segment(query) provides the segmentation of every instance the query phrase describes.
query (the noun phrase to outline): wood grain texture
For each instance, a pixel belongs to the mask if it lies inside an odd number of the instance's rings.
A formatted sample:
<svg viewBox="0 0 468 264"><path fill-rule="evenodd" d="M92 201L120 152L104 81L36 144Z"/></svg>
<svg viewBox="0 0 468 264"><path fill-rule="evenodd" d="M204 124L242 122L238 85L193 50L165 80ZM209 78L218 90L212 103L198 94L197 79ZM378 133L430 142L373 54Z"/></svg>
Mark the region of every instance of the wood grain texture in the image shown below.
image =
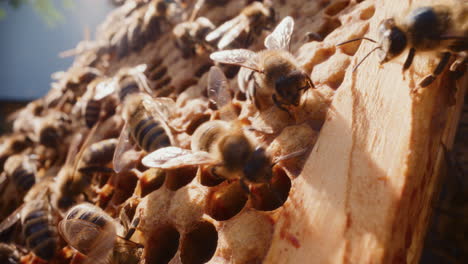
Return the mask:
<svg viewBox="0 0 468 264"><path fill-rule="evenodd" d="M420 78L431 72L438 60L434 53L418 54L412 67L407 73L402 74L402 65L407 52L380 67L376 56L370 56L354 74L350 69L373 48L372 43L362 43L346 72L343 82L336 93L326 122L321 131L317 144L308 159L301 175L294 181L290 196L279 215L271 248L266 258L266 263L418 263L427 224L433 209L431 205L439 181L438 170L442 156L442 142L451 147L467 83L466 77L456 84L445 73L430 86L413 93ZM409 7L408 1L375 1L375 14L369 22L369 36L376 37L378 22L396 13L400 13ZM317 52L302 47L298 55L306 62ZM323 42L337 43L343 40L344 33L340 35L331 33ZM350 32L359 30L355 25L349 24ZM455 90L456 105L451 105ZM346 20L346 14L339 19Z"/></svg>

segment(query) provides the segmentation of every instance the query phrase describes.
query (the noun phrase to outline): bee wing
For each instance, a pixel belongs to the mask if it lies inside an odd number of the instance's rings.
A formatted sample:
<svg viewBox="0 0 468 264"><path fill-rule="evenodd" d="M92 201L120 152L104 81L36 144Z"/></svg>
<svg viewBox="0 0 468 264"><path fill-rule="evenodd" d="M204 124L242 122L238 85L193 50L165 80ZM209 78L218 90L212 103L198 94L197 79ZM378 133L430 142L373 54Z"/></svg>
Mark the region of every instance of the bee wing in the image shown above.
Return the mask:
<svg viewBox="0 0 468 264"><path fill-rule="evenodd" d="M216 66L212 66L209 71L208 80L207 93L210 101L216 105L218 109L230 103L232 99L228 89L229 89L227 79L225 75L220 68Z"/></svg>
<svg viewBox="0 0 468 264"><path fill-rule="evenodd" d="M83 154L92 141L98 126L102 123L99 119L96 124L90 129L80 148L76 147L79 150L75 157L75 155L73 155L74 161L73 169L71 177L73 182L79 181L79 173L77 173L79 165L80 165Z"/></svg>
<svg viewBox="0 0 468 264"><path fill-rule="evenodd" d="M172 169L189 166L202 165L206 165L213 164L217 162L209 153L201 151L193 152L189 150L183 149L176 147L165 147L157 150L149 154L142 159L142 164L148 167L151 167L165 169Z"/></svg>
<svg viewBox="0 0 468 264"><path fill-rule="evenodd" d="M0 223L0 234L15 224L21 217L21 213L25 205L25 203L24 203L21 205L6 218Z"/></svg>
<svg viewBox="0 0 468 264"><path fill-rule="evenodd" d="M209 42L219 38L225 33L227 32L233 27L240 22L241 18L238 16L228 21L227 21L221 25L216 29L208 34L205 38L205 40Z"/></svg>
<svg viewBox="0 0 468 264"><path fill-rule="evenodd" d="M264 44L267 49L281 49L288 50L290 41L294 26L294 21L292 17L288 16L287 16L279 23L272 33L265 38Z"/></svg>
<svg viewBox="0 0 468 264"><path fill-rule="evenodd" d="M150 93L151 95L152 91L149 86L148 81L145 74L144 75L145 70L146 72L147 66L146 64L140 64L130 69L129 72L143 88L149 95Z"/></svg>
<svg viewBox="0 0 468 264"><path fill-rule="evenodd" d="M83 139L83 133L75 133L77 134L73 137L68 150L64 167L67 166L72 166L77 153L78 153L79 149L79 147Z"/></svg>
<svg viewBox="0 0 468 264"><path fill-rule="evenodd" d="M157 117L161 119L165 122L168 123L169 119L170 116L174 113L176 105L173 99L166 97L158 97L156 98L144 97L143 101L143 105L144 103L146 108L150 111L152 115Z"/></svg>
<svg viewBox="0 0 468 264"><path fill-rule="evenodd" d="M109 258L116 239L116 234L115 227L110 224L104 226L102 230L94 224L81 219L65 219L59 222L58 229L60 234L67 243L69 245L79 251L76 247L79 241L81 247L85 246L82 240L91 240L95 242L87 245L86 251L88 252L85 264L97 263L102 264L109 263ZM93 236L98 234L96 238L93 239L88 236Z"/></svg>
<svg viewBox="0 0 468 264"><path fill-rule="evenodd" d="M86 258L85 264L95 264L93 263L102 264L106 264L110 263L112 255L112 251L114 247L116 240L116 235L115 228L111 228L111 225L107 225L105 229L100 232L99 238L97 238L93 244L93 248L91 252L87 256L87 260Z"/></svg>
<svg viewBox="0 0 468 264"><path fill-rule="evenodd" d="M105 80L101 82L96 85L96 90L93 99L96 100L100 100L106 97L116 91L117 84L117 80L114 78L106 80Z"/></svg>
<svg viewBox="0 0 468 264"><path fill-rule="evenodd" d="M244 15L240 15L238 20L236 24L231 27L229 31L225 34L223 36L217 45L219 49L223 49L233 42L241 33L243 30L249 26L249 22L248 18Z"/></svg>
<svg viewBox="0 0 468 264"><path fill-rule="evenodd" d="M161 122L161 124L167 133L169 137L172 144L176 143L175 142L174 138L171 132L174 131L181 132L185 131L185 130L172 126L169 121L171 116L176 112L176 105L173 99L166 97L162 97L152 98L148 96L143 99L143 103L145 104L146 109L148 109L153 116L158 118Z"/></svg>
<svg viewBox="0 0 468 264"><path fill-rule="evenodd" d="M235 50L230 50L218 51L210 54L210 58L213 60L221 63L238 65L259 72L263 71L258 64L257 60L257 56L255 52L249 50L243 49L233 49Z"/></svg>
<svg viewBox="0 0 468 264"><path fill-rule="evenodd" d="M118 173L125 167L126 163L123 159L124 155L123 154L127 151L133 147L133 145L130 141L130 131L129 133L130 128L128 124L126 122L119 137L118 142L115 149L113 157L113 167L114 171Z"/></svg>
<svg viewBox="0 0 468 264"><path fill-rule="evenodd" d="M305 148L300 150L277 157L276 156L273 160L273 164L275 164L282 161L298 157L299 156L304 155L308 150L308 148Z"/></svg>

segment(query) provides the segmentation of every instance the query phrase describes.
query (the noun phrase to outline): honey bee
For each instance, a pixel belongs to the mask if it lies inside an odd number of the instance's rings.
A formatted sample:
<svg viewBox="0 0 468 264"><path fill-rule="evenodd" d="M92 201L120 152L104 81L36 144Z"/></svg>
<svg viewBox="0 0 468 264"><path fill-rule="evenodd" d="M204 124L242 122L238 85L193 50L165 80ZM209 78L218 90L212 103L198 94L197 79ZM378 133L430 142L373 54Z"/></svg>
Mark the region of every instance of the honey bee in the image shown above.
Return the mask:
<svg viewBox="0 0 468 264"><path fill-rule="evenodd" d="M224 74L218 67L212 66L209 72L207 93L210 100L218 109L223 120L214 120L203 123L197 128L192 136L191 145L191 150L174 147L167 147L156 150L143 158L142 162L144 166L162 169L173 169L190 166L208 165L213 176L230 181L239 181L244 189L248 192L251 185L269 185L273 175L273 168L278 162L304 154L304 150L299 151L275 158L270 157L265 148L258 143L247 133L242 123L238 118L231 102L231 97Z"/></svg>
<svg viewBox="0 0 468 264"><path fill-rule="evenodd" d="M119 138L119 142L115 151L113 161L114 169L117 173L121 171L125 162L120 159L123 153L132 147L129 138L131 137L134 143L141 149L149 153L159 148L169 146L175 144L175 140L172 134L173 129L169 125L168 119L174 111L174 100L167 98L152 98L148 95L143 93L137 93L126 96L128 97L125 101L123 112L123 117L125 121L125 125Z"/></svg>
<svg viewBox="0 0 468 264"><path fill-rule="evenodd" d="M168 23L173 25L178 23L182 21L184 11L183 6L181 2L177 0L156 0L149 3L146 11L143 18L142 30L147 41L152 41L159 37L164 30Z"/></svg>
<svg viewBox="0 0 468 264"><path fill-rule="evenodd" d="M26 248L34 253L39 258L45 261L49 261L54 258L59 247L59 239L57 229L57 218L58 216L51 205L49 197L50 191L48 187L49 181L44 181L39 184L36 184L27 194L22 205L18 208L9 216L0 223L0 233L1 233L8 229L20 220L22 229L21 232L24 239Z"/></svg>
<svg viewBox="0 0 468 264"><path fill-rule="evenodd" d="M98 171L111 172L105 168L107 167L102 167L112 161L113 155L117 145L118 140L114 138L109 138L111 139L106 139L92 144L87 148L85 150L82 156L81 160L82 164L81 163L78 169L82 173L87 172Z"/></svg>
<svg viewBox="0 0 468 264"><path fill-rule="evenodd" d="M208 165L212 175L230 181L238 180L248 193L250 185L264 184L269 185L273 175L273 167L279 162L283 160L301 155L305 152L292 153L281 157L274 158L270 157L263 146L259 146L253 139L246 134L239 122L229 122L221 120L214 120L202 124L195 132L192 137L191 150L182 149L177 147L168 147L159 149L145 156L142 161L144 166L163 169L173 169L190 166Z"/></svg>
<svg viewBox="0 0 468 264"><path fill-rule="evenodd" d="M204 52L213 50L213 47L204 39L210 30L211 32L215 27L209 19L205 17L198 17L196 20L195 18L202 5L204 4L204 0L198 0L195 4L194 8L190 17L188 21L177 24L173 29L173 34L175 37L175 42L176 46L180 49L184 58L190 57L194 55L199 55L204 53Z"/></svg>
<svg viewBox="0 0 468 264"><path fill-rule="evenodd" d="M314 86L309 76L300 66L292 54L287 51L288 49L294 25L294 20L290 17L285 17L269 36L266 37L264 44L267 49L256 53L252 51L244 49L227 50L215 52L210 55L211 59L218 62L237 65L249 69L248 79L253 81L251 85L247 88L241 86L240 89L246 93L250 99L260 111L264 110L273 105L289 113L288 107L292 105L297 107L300 103L301 95L308 89Z"/></svg>
<svg viewBox="0 0 468 264"><path fill-rule="evenodd" d="M85 196L83 197L89 200L87 191L93 179L94 173L109 173L114 171L106 165L113 159L113 155L117 144L117 139L113 138L103 140L96 142L95 141L102 139L102 131L98 129L100 128L100 120L90 131L80 131L75 134L70 144L65 163L59 171L54 184L54 192L52 198L53 204L58 208L62 210L67 209L77 201L80 196Z"/></svg>
<svg viewBox="0 0 468 264"><path fill-rule="evenodd" d="M373 49L354 67L353 72L372 52L377 51L381 64L391 61L409 47L409 51L407 56L403 65L403 71L406 71L412 64L416 51L424 52L427 51L442 51L442 57L433 72L422 79L419 83L419 87L425 87L431 84L444 69L448 64L453 53L461 53L461 58L455 61L450 68L451 71L455 71L458 65L466 59L466 52L468 49L468 22L466 18L468 11L466 2L458 0L458 4L448 5L420 6L414 9L403 18L389 18L382 21L379 26L379 34L378 41L365 37L350 40L337 44L337 46L343 45L354 41L367 40L379 45Z"/></svg>
<svg viewBox="0 0 468 264"><path fill-rule="evenodd" d="M36 182L36 178L37 166L35 160L31 157L27 155L18 154L9 157L5 163L4 171L5 171L7 176L15 185L17 190L23 193L27 192Z"/></svg>
<svg viewBox="0 0 468 264"><path fill-rule="evenodd" d="M127 263L138 263L142 254L142 250L140 245L129 240L133 234L139 222L139 218L137 216L132 223L123 238L118 235L119 224L99 207L86 203L82 203L71 208L67 213L64 219L59 223L58 227L60 234L69 245L87 257L86 263L110 263Z"/></svg>
<svg viewBox="0 0 468 264"><path fill-rule="evenodd" d="M148 85L146 77L144 73L146 72L147 66L146 64L141 64L136 66L128 68L123 68L117 73L115 77L106 79L98 83L95 87L95 91L92 92L92 100L100 101L115 93L117 93L118 98L123 104L125 99L128 95L135 93L144 92L151 94L152 92Z"/></svg>
<svg viewBox="0 0 468 264"><path fill-rule="evenodd" d="M4 167L4 164L9 157L26 149L32 143L28 137L25 134L21 133L15 133L5 138L1 138L3 139L0 144L0 171L3 171Z"/></svg>
<svg viewBox="0 0 468 264"><path fill-rule="evenodd" d="M66 137L68 133L71 129L71 121L68 115L60 111L50 111L47 115L42 118L36 127L36 137L39 143L47 147L54 148L60 145L61 141Z"/></svg>
<svg viewBox="0 0 468 264"><path fill-rule="evenodd" d="M81 114L87 127L90 128L94 126L99 120L103 120L114 113L117 103L112 96L107 96L112 93L114 83L112 79L108 78L104 79L102 78L98 78L90 83L86 92L75 105L74 108L73 113L81 112Z"/></svg>
<svg viewBox="0 0 468 264"><path fill-rule="evenodd" d="M258 36L262 30L273 25L275 21L275 13L272 7L271 1L266 1L263 3L256 1L243 9L239 15L221 25L216 29L208 34L205 39L206 41L210 42L216 39L221 38L217 45L218 49L224 49L236 40L243 31L247 34L247 40L251 39L254 36Z"/></svg>

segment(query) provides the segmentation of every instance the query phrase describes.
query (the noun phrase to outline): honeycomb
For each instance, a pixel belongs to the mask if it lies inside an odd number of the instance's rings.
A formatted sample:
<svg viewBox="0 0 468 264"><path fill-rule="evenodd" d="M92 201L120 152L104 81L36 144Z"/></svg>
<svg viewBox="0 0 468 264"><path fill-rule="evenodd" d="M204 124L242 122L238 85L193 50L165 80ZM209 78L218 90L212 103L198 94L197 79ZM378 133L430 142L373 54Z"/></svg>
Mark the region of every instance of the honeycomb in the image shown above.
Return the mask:
<svg viewBox="0 0 468 264"><path fill-rule="evenodd" d="M136 231L131 240L144 246L141 263L263 263L271 250L277 250L275 236L296 248L303 246L295 233L290 233L285 225L277 226L280 217L285 217L284 207L294 207L288 195L296 190L303 165L318 139L320 130L333 111L330 106L334 95L341 87L347 70L360 46L360 41L339 47L335 45L343 40L361 37L369 33L370 21L375 11L375 1L341 0L302 1L298 0L276 0L271 2L278 22L285 16L293 16L295 23L290 50L313 81L316 89L308 89L302 98L301 111L295 111L293 119L285 112L273 107L259 113L246 99L246 95L239 91L237 78L240 67L220 65L235 93L233 105L238 111L238 118L253 126L254 130L246 132L267 147L267 152L276 158L296 151L307 150L302 156L282 161L273 167L273 176L269 185L252 186L248 193L240 182L220 179L205 167L194 166L167 170L145 167L141 161L145 154L137 149L123 153L124 169L116 174L112 169L112 159L99 162L105 166L99 170L92 166L83 167L75 160L79 146L119 137L124 125L121 115L123 105L110 101L102 122L95 128L87 128L78 104L91 88L92 81L116 76L123 70L143 64L148 65L143 73L148 82L151 96L173 98L176 109L171 114L171 124L178 129L174 134L174 139L181 148L189 149L192 135L200 125L210 120L219 119L218 113L208 99L206 90L209 68L214 65L207 51L191 56L177 48L172 31L173 27L189 17L195 1L191 0L183 1L182 10L173 16L169 15L170 10L160 10L159 0L142 1L128 0L109 15L98 29L95 42L78 44L76 59L68 71L54 74L55 81L46 96L31 103L15 117L12 134L1 137L0 166L2 170L0 219L3 219L22 203L24 194L12 200L8 194L14 190L6 182L6 167L12 154L33 155L37 162L37 181L56 178L68 164L78 163L77 167L87 174L90 186L77 196L77 202L89 201L100 207L117 220L123 215L128 219L141 218ZM197 15L206 17L216 26L238 15L252 0L206 1ZM55 258L56 263L81 263L85 258L62 242L61 249ZM246 48L256 51L264 49L263 42L272 29L263 29ZM22 262L37 261L33 253L22 252ZM91 137L74 146L74 139L78 136L85 138L94 129ZM262 133L254 128L271 126L272 133ZM2 233L0 242L11 238L11 233ZM268 258L267 263L283 263L273 261Z"/></svg>

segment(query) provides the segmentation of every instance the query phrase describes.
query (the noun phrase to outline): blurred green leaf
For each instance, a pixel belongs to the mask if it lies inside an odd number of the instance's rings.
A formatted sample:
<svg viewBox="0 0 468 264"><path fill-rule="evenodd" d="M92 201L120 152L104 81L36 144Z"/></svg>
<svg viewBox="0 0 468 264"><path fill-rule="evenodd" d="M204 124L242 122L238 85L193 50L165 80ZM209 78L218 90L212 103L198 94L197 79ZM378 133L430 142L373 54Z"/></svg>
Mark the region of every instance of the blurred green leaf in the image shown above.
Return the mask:
<svg viewBox="0 0 468 264"><path fill-rule="evenodd" d="M10 4L13 8L17 8L22 4L26 2L28 0L10 0Z"/></svg>
<svg viewBox="0 0 468 264"><path fill-rule="evenodd" d="M29 4L33 6L34 10L38 13L48 26L52 27L61 22L64 21L64 17L60 11L56 7L52 0L2 0L9 4L13 8L18 8L24 4ZM62 6L65 9L73 9L75 6L74 0L61 0ZM6 12L5 9L0 8L0 19L6 16Z"/></svg>
<svg viewBox="0 0 468 264"><path fill-rule="evenodd" d="M63 0L62 2L62 6L66 9L73 9L75 6L75 4L73 0Z"/></svg>
<svg viewBox="0 0 468 264"><path fill-rule="evenodd" d="M49 26L54 26L59 22L63 21L64 19L63 15L60 13L52 3L51 0L35 0L33 3L34 7L36 10L41 16Z"/></svg>

